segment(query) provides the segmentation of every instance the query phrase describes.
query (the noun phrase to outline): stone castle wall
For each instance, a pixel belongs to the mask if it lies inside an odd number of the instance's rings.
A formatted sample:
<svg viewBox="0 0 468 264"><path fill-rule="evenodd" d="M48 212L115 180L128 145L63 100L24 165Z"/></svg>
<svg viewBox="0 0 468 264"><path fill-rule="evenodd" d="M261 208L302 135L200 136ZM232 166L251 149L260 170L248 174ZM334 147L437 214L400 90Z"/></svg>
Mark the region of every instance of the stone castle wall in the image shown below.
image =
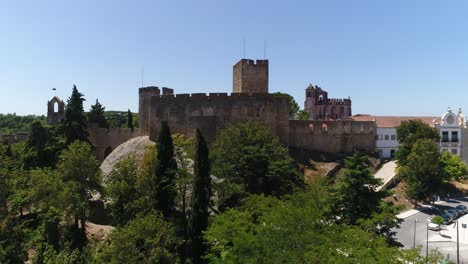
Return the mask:
<svg viewBox="0 0 468 264"><path fill-rule="evenodd" d="M203 94L192 94L164 95L151 97L151 102L149 106L149 129L148 133L151 140L156 140L159 130L161 121L167 120L172 133L181 133L189 136L193 136L196 128L200 129L208 142L213 142L216 136L217 131L228 126L250 121L258 121L263 123L270 128L273 134L279 137L284 144L288 146L289 136L289 126L288 113L289 103L287 97L275 96L268 94L256 94L234 93L230 95L226 93L210 93L209 95Z"/></svg>
<svg viewBox="0 0 468 264"><path fill-rule="evenodd" d="M89 139L94 148L94 151L98 160L102 161L116 148L121 144L133 138L141 135L140 130L135 128L132 132L130 128L109 128L111 129L104 128L100 128L93 126L88 127Z"/></svg>
<svg viewBox="0 0 468 264"><path fill-rule="evenodd" d="M348 120L330 121L311 121L289 120L289 146L291 147L327 153L351 153L356 150L364 151L370 153L374 152L376 147L375 134L376 136L376 123L372 121L352 121Z"/></svg>

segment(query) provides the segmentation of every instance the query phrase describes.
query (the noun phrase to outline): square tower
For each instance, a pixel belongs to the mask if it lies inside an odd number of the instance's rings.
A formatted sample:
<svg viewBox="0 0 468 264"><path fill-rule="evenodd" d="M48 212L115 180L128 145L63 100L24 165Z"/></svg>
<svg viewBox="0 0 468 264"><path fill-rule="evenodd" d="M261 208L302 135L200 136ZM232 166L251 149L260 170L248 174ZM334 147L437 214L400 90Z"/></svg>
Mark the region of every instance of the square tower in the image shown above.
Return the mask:
<svg viewBox="0 0 468 264"><path fill-rule="evenodd" d="M268 93L268 60L256 60L242 59L233 66L233 93Z"/></svg>

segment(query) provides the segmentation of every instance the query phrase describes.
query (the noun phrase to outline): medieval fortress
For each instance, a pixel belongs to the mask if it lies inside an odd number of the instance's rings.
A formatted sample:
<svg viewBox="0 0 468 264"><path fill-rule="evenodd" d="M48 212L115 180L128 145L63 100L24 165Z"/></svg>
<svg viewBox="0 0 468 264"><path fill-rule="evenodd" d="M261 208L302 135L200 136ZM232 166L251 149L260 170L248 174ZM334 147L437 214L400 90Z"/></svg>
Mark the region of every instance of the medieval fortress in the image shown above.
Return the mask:
<svg viewBox="0 0 468 264"><path fill-rule="evenodd" d="M233 76L232 93L209 93L175 94L173 89L164 87L160 88L152 86L139 88L139 129L113 128L109 129L92 126L89 128L90 140L95 147L97 159L102 160L118 146L132 138L140 136L148 136L151 140L156 141L161 121L167 121L172 133L181 133L188 136L193 136L196 129L200 129L208 142L214 142L217 131L228 126L250 121L260 122L267 126L276 137L286 146L311 151L336 154L341 153L350 153L357 149L370 153L375 151L375 143L376 127L375 122L369 120L361 121L346 119L351 113L351 99L329 99L327 92L318 87L309 86L306 90L306 97L305 108L310 114L311 120L289 120L289 102L287 97L269 94L269 61L242 59L233 66ZM48 110L47 119L50 124L58 124L64 115L64 102L55 96L48 103ZM54 110L54 104L58 104L58 109Z"/></svg>
<svg viewBox="0 0 468 264"><path fill-rule="evenodd" d="M311 85L305 89L306 98L304 108L309 114L309 120L290 120L289 115L289 101L287 97L270 94L268 89L269 83L269 61L242 59L233 66L233 74L232 93L209 93L175 94L174 89L152 86L139 88L139 129L132 130L125 128L101 128L91 125L89 129L90 139L95 148L97 159L102 160L121 144L135 137L146 136L155 141L159 132L161 121L167 121L172 133L181 133L187 136L194 136L195 130L200 129L208 142L213 142L219 130L235 124L252 121L263 123L284 145L294 149L331 154L347 154L357 150L369 153L378 153L381 158L391 158L399 146L396 136L396 128L402 120L419 119L438 130L441 137L440 145L441 151L449 151L460 156L468 163L468 148L462 148L468 145L468 131L466 118L461 114L461 110L456 114L450 110L441 117L402 117L392 116L352 115L351 99L328 98L328 93L320 87ZM48 103L47 119L49 124L58 124L64 118L64 102L55 96ZM59 107L54 110L55 103Z"/></svg>

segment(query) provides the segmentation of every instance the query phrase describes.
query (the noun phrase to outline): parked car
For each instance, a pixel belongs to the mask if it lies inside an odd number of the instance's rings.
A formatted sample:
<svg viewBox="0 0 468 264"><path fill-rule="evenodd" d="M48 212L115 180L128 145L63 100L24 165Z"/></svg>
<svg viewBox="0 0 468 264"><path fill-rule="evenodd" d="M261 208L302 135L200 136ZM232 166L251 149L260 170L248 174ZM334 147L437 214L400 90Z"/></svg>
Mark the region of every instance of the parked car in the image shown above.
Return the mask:
<svg viewBox="0 0 468 264"><path fill-rule="evenodd" d="M445 214L447 214L451 216L452 220L452 221L457 219L458 218L458 214L457 210L456 210L453 208L445 210Z"/></svg>
<svg viewBox="0 0 468 264"><path fill-rule="evenodd" d="M468 213L468 208L464 205L459 205L455 207L455 211L456 209L457 211L458 212L460 216L465 214Z"/></svg>
<svg viewBox="0 0 468 264"><path fill-rule="evenodd" d="M444 225L450 224L453 220L454 220L452 215L446 214L442 214L441 216L444 220Z"/></svg>
<svg viewBox="0 0 468 264"><path fill-rule="evenodd" d="M440 224L437 224L433 222L433 218L432 217L427 219L427 225L429 230L437 231L441 230L441 228Z"/></svg>

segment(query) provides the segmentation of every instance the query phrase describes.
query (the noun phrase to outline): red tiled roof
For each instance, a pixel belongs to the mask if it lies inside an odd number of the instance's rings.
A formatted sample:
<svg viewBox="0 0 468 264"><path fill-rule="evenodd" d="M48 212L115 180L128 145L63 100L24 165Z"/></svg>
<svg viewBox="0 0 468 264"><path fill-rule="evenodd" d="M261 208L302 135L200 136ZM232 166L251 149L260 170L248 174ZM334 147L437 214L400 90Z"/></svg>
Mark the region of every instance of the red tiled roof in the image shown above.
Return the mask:
<svg viewBox="0 0 468 264"><path fill-rule="evenodd" d="M420 120L429 125L432 126L435 117L421 116L379 116L365 115L359 114L361 115L356 115L349 117L351 119L357 121L371 121L375 119L377 127L386 128L391 128L399 126L402 121L413 120Z"/></svg>

